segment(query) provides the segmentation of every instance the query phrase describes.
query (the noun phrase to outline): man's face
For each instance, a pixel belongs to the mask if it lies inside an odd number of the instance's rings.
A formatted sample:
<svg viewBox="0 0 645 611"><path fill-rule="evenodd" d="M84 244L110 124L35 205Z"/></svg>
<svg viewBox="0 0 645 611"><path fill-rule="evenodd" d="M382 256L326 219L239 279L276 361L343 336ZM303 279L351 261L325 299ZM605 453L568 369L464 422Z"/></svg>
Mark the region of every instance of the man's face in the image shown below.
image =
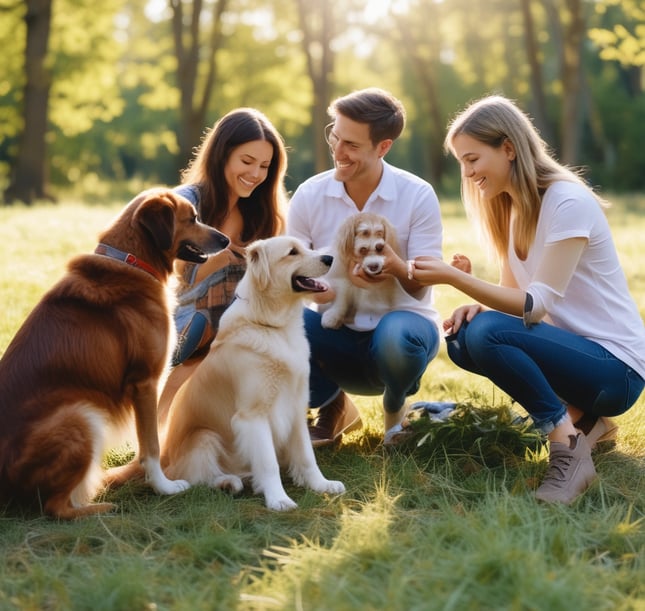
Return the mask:
<svg viewBox="0 0 645 611"><path fill-rule="evenodd" d="M335 168L335 178L344 183L366 179L370 180L381 173L381 159L391 145L392 140L385 140L374 145L370 138L368 124L354 121L342 115L338 114L333 124L327 130L327 140L333 157Z"/></svg>

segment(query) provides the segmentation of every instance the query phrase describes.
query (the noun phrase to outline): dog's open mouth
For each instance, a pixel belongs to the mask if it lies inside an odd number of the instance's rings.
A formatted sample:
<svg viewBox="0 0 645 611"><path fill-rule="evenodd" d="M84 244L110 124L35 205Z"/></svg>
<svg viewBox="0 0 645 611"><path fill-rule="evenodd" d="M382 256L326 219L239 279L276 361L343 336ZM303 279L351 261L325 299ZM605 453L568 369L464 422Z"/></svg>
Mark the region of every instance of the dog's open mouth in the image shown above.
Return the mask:
<svg viewBox="0 0 645 611"><path fill-rule="evenodd" d="M300 292L304 291L309 292L323 292L328 290L328 286L322 282L310 277L302 276L294 276L292 279L292 286L294 291Z"/></svg>
<svg viewBox="0 0 645 611"><path fill-rule="evenodd" d="M206 254L194 244L189 242L183 242L180 246L177 253L177 258L185 261L197 263L204 263L207 259Z"/></svg>

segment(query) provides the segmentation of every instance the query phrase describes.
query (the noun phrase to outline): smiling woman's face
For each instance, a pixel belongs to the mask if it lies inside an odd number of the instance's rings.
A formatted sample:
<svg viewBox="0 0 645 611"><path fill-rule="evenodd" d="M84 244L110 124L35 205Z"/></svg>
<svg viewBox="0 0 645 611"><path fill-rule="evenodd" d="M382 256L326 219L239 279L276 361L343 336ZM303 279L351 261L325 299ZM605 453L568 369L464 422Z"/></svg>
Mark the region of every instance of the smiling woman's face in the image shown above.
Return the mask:
<svg viewBox="0 0 645 611"><path fill-rule="evenodd" d="M266 140L255 140L240 145L231 152L225 167L224 174L230 194L238 197L248 197L256 187L266 179L273 155L273 146Z"/></svg>
<svg viewBox="0 0 645 611"><path fill-rule="evenodd" d="M510 179L512 161L515 157L515 150L510 141L506 140L497 148L488 145L466 134L459 134L452 140L452 147L456 158L460 164L462 179L473 181L485 198L490 199L504 192L510 192L512 187Z"/></svg>

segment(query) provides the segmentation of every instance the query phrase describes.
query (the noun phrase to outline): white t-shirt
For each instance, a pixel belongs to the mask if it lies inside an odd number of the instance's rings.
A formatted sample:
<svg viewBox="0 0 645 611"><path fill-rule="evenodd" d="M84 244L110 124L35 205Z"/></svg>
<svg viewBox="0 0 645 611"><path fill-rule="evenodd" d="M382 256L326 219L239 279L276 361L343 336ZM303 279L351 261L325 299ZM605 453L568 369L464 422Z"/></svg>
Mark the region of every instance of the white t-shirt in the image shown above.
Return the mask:
<svg viewBox="0 0 645 611"><path fill-rule="evenodd" d="M363 207L363 211L379 214L386 217L395 227L403 258L409 260L421 255L442 257L442 224L438 199L431 185L417 176L383 162L383 173L380 182ZM360 212L345 190L344 184L334 178L334 169L314 176L302 183L291 198L287 218L287 233L302 240L306 246L323 252L331 249L339 227L345 219ZM420 314L439 325L439 316L432 304L432 288L428 287L424 296L405 309ZM375 328L383 314L379 312L362 309L357 312L352 328L366 330Z"/></svg>
<svg viewBox="0 0 645 611"><path fill-rule="evenodd" d="M509 265L520 288L526 290L534 277L546 245L570 238L586 238L587 242L577 267L562 297L557 299L548 313L549 320L555 325L598 343L645 378L645 326L631 294L614 245L608 222L603 210L590 192L582 186L572 182L560 181L551 185L544 194L535 238L525 261L520 260L515 253L512 237L509 246Z"/></svg>

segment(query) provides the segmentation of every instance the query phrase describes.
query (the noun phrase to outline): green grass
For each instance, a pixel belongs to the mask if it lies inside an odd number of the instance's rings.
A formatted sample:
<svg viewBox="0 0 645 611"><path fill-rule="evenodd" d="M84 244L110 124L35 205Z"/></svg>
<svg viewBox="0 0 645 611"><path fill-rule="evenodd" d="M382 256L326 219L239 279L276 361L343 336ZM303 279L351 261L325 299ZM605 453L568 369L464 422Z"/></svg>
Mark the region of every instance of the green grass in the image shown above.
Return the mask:
<svg viewBox="0 0 645 611"><path fill-rule="evenodd" d="M266 511L261 498L246 491L238 497L197 487L175 497L159 497L142 484L130 484L105 496L119 505L118 513L71 523L58 522L18 508L0 509L0 610L82 609L131 610L157 609L450 610L474 609L543 610L644 610L645 602L645 398L617 420L621 426L617 446L594 455L600 480L572 507L537 505L530 496L546 468L546 450L532 429L511 424L512 412L522 411L489 382L452 366L443 350L429 367L417 398L458 400L459 416L446 425L416 420L417 437L407 446L387 451L381 447L382 427L380 400L357 396L366 427L346 437L342 446L317 450L318 462L326 476L344 481L348 492L340 498L325 497L288 485L288 492L299 504L297 511L281 514ZM0 208L0 290L3 316L0 320L0 354L41 294L61 275L71 255L93 249L98 231L118 212L119 205L66 204ZM608 214L633 295L645 316L645 274L644 267L645 198L623 198ZM445 257L457 251L473 256L476 275L496 279L457 203L449 202L445 219ZM443 317L465 299L453 290L442 286L437 292L437 306Z"/></svg>

